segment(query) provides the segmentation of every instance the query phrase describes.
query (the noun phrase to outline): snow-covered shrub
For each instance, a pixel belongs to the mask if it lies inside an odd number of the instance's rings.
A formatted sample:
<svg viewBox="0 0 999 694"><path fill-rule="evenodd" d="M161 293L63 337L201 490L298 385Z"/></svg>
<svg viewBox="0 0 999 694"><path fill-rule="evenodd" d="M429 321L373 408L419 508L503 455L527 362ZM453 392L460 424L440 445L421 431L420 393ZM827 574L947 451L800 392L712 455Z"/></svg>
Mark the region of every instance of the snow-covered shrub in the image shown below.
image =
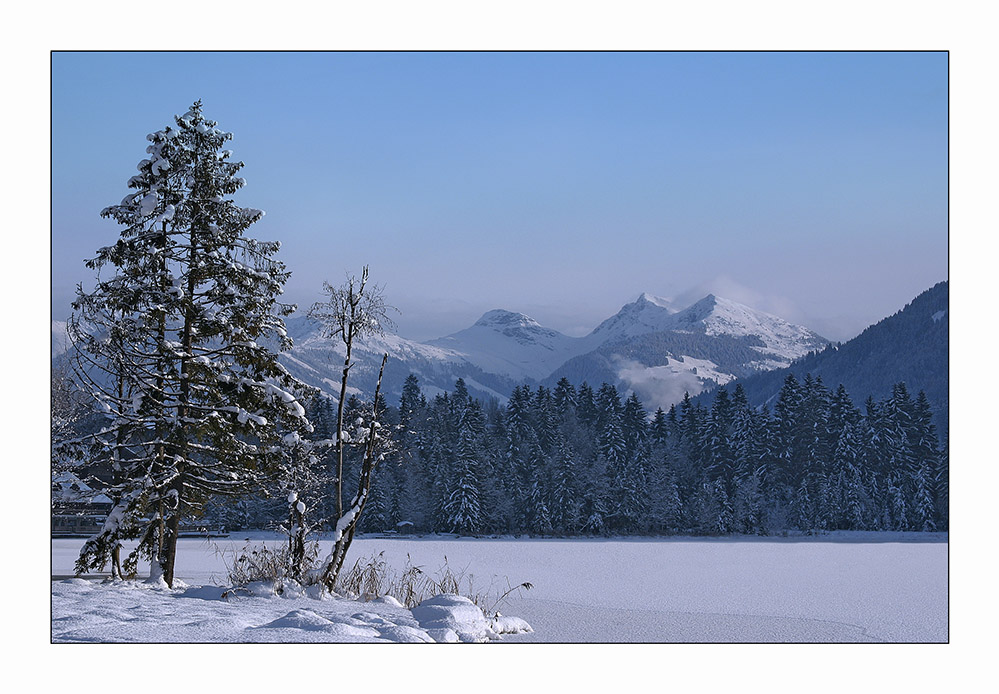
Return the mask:
<svg viewBox="0 0 999 694"><path fill-rule="evenodd" d="M297 588L318 584L322 563L319 559L319 545L315 541L305 545L304 570L300 579L296 580L291 577L291 552L287 545L272 548L262 544L258 546L247 544L230 562L226 560L227 580L233 594L245 591L250 584L261 584L270 585L274 593L280 595L292 584Z"/></svg>
<svg viewBox="0 0 999 694"><path fill-rule="evenodd" d="M500 593L491 586L483 590L475 585L474 576L466 571L453 569L445 557L442 565L433 573L426 572L422 567L414 565L409 557L401 571L391 567L382 552L357 559L351 567L340 572L332 592L337 596L368 601L389 599L411 609L432 598L442 595L462 596L480 609L486 618L494 620L499 617L498 607L513 593L533 588L528 581L511 587L507 580L505 592ZM300 581L293 578L291 572L291 553L288 544L275 547L247 544L232 558L223 557L227 570L226 580L229 587L222 596L245 595L297 595L305 592L317 596L326 591L322 576L323 563L318 542L307 543L304 573Z"/></svg>
<svg viewBox="0 0 999 694"><path fill-rule="evenodd" d="M370 600L388 596L394 599L407 608L412 608L435 596L444 595L459 595L465 597L481 609L486 616L494 617L498 614L497 608L507 597L521 589L528 590L534 586L527 582L511 587L497 597L494 591L480 589L475 586L473 575L464 570L455 570L448 564L446 556L442 565L432 574L413 564L408 556L403 570L399 573L387 564L382 552L366 558L359 558L349 570L342 571L337 580L335 591L340 594Z"/></svg>
<svg viewBox="0 0 999 694"><path fill-rule="evenodd" d="M383 552L364 560L359 558L348 572L341 572L337 579L334 590L338 593L360 597L366 600L374 599L389 594L389 571Z"/></svg>

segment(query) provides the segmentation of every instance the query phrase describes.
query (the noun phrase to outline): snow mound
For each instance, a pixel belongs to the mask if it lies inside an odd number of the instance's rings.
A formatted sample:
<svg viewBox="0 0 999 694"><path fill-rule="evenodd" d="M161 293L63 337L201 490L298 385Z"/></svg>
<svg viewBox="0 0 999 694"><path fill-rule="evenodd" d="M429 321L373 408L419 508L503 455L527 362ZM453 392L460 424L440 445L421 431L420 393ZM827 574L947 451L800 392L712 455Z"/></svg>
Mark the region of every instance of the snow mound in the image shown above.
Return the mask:
<svg viewBox="0 0 999 694"><path fill-rule="evenodd" d="M336 620L328 618L306 609L299 609L289 612L284 616L256 628L265 629L293 629L307 631L320 631L349 640L358 639L364 640L380 637L379 631L372 627L363 625L359 620L355 623L348 623L356 620Z"/></svg>
<svg viewBox="0 0 999 694"><path fill-rule="evenodd" d="M391 595L387 595L385 596L379 597L372 600L371 602L377 604L385 604L390 605L396 607L403 607L402 603Z"/></svg>
<svg viewBox="0 0 999 694"><path fill-rule="evenodd" d="M413 617L419 622L420 626L438 642L482 642L498 638L498 634L493 630L480 608L467 598L452 594L442 594L426 600L412 610Z"/></svg>
<svg viewBox="0 0 999 694"><path fill-rule="evenodd" d="M200 586L190 587L182 593L182 597L210 601L220 601L225 599L226 589L220 586L206 585L208 586Z"/></svg>
<svg viewBox="0 0 999 694"><path fill-rule="evenodd" d="M527 622L520 618L516 617L504 616L497 614L493 620L491 626L494 632L498 634L506 634L533 633L533 629Z"/></svg>
<svg viewBox="0 0 999 694"><path fill-rule="evenodd" d="M402 643L435 643L435 640L425 631L421 629L404 625L391 625L382 628L379 630L382 639Z"/></svg>

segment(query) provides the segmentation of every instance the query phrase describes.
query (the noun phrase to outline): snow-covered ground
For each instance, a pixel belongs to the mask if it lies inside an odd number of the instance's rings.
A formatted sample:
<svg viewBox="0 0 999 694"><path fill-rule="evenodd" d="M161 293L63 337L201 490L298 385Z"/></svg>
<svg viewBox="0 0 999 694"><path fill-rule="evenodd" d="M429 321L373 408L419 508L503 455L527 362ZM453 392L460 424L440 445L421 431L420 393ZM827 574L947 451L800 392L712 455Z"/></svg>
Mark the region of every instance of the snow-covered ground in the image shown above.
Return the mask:
<svg viewBox="0 0 999 694"><path fill-rule="evenodd" d="M497 609L531 624L534 632L502 635L503 641L594 642L939 642L948 641L948 548L945 535L862 533L803 538L553 540L549 539L357 538L348 561L382 552L389 564L401 570L408 559L432 573L446 561L453 570L470 575L475 591L495 596L526 580L535 588L513 593ZM370 602L295 596L276 597L248 596L222 601L226 557L250 540L258 543L263 536L240 534L221 540L182 539L177 574L189 588L172 591L128 584L116 587L79 579L53 581L52 634L55 641L107 641L180 642L488 640L490 626L457 602L450 606L450 635L424 613L408 611L390 599ZM52 540L52 575L69 575L82 540ZM521 623L511 619L505 623L513 631Z"/></svg>
<svg viewBox="0 0 999 694"><path fill-rule="evenodd" d="M223 597L224 589L217 586L180 586L173 590L136 581L108 583L76 578L53 583L53 642L224 643L270 642L275 643L339 642L363 643L408 642L480 642L498 639L505 630L522 631L530 628L523 621L504 618L488 621L481 610L465 597L454 595L433 596L410 611L389 596L364 602L326 597L321 599L308 593L277 596L260 585L250 585L250 591L227 599Z"/></svg>

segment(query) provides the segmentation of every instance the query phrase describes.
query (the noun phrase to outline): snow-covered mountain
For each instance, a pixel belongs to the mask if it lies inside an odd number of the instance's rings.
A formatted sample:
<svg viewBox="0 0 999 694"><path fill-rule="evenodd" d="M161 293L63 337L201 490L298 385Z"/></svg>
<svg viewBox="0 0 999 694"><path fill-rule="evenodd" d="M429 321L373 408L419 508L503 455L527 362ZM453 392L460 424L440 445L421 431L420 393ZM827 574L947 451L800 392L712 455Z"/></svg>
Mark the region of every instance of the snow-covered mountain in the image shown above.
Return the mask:
<svg viewBox="0 0 999 694"><path fill-rule="evenodd" d="M784 367L811 351L821 349L829 342L810 330L730 300L710 295L679 311L669 302L644 294L636 301L626 305L614 316L603 322L585 340L592 349L566 362L544 381L549 385L564 377L577 384L585 379L592 385L607 382L635 391L647 405L667 407L679 401L686 392L694 395L708 388L760 371Z"/></svg>
<svg viewBox="0 0 999 694"><path fill-rule="evenodd" d="M618 313L602 322L584 339L589 347L595 348L604 343L649 333L672 329L672 316L679 311L672 300L642 293L637 300L624 306Z"/></svg>
<svg viewBox="0 0 999 694"><path fill-rule="evenodd" d="M759 369L770 369L782 367L812 351L823 348L829 341L805 327L792 324L776 316L752 309L736 302L709 294L691 306L671 316L671 324L668 329L678 332L702 333L707 336L727 336L739 338L757 338L761 344L750 345L762 355L761 360L752 364Z"/></svg>
<svg viewBox="0 0 999 694"><path fill-rule="evenodd" d="M523 383L552 385L563 375L576 385L585 380L595 386L605 381L637 392L649 405L668 405L680 400L685 392L694 393L754 372L786 366L793 360L828 343L810 330L712 294L681 310L669 300L644 293L583 338L574 338L543 326L525 314L498 309L487 312L469 328L421 344L392 334L358 344L354 353L357 363L351 374L352 392L371 394L382 352L390 355L383 387L390 400L398 397L407 374L415 373L427 395L452 389L456 378L463 378L471 392L480 397L496 397L504 402L514 386ZM288 331L296 346L281 359L296 376L330 394L337 392L344 348L319 336L318 325L302 317L288 320Z"/></svg>
<svg viewBox="0 0 999 694"><path fill-rule="evenodd" d="M643 293L584 337L571 337L544 326L524 314L499 309L488 311L469 328L423 343L393 334L357 342L348 392L369 397L373 393L382 353L390 354L382 386L388 401L397 401L407 375L414 373L427 396L452 389L456 380L461 377L474 397L505 400L515 386L523 383L552 385L563 376L577 385L585 380L595 386L605 382L636 391L647 405L668 407L683 397L752 373L784 367L810 351L822 349L828 341L809 330L727 299L709 295L688 307L679 307L669 300ZM322 338L318 324L301 315L286 320L287 331L295 346L279 357L294 376L330 395L338 394L344 350L338 341ZM53 358L65 349L65 323L53 322Z"/></svg>
<svg viewBox="0 0 999 694"><path fill-rule="evenodd" d="M580 353L584 346L580 339L567 336L555 330L543 327L533 319L523 314L498 309L487 312L472 326L448 336L432 340L428 344L463 355L469 361L485 371L507 376L519 382L528 379L540 381L568 359Z"/></svg>
<svg viewBox="0 0 999 694"><path fill-rule="evenodd" d="M354 363L348 385L348 393L370 396L374 390L382 354L389 353L382 388L389 402L398 400L406 377L412 372L416 375L424 392L429 396L452 389L457 378L463 378L472 394L481 398L497 397L504 400L519 381L501 374L485 371L471 362L465 354L455 350L409 340L396 335L388 334L355 342L352 354ZM303 316L297 316L286 320L287 331L295 346L280 356L280 360L294 376L330 395L338 394L345 349L338 340L331 340L322 336L317 323Z"/></svg>

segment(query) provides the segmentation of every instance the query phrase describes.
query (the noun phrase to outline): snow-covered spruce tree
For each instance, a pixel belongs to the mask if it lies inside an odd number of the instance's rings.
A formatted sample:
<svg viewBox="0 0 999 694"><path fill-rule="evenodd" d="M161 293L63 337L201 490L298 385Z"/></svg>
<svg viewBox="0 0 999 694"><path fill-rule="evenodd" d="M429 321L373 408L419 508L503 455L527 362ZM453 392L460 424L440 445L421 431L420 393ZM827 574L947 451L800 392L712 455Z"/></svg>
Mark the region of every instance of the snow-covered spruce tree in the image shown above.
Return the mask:
<svg viewBox="0 0 999 694"><path fill-rule="evenodd" d="M482 512L480 506L479 456L473 432L463 427L459 432L459 439L455 456L447 480L448 492L443 504L444 526L448 532L470 535L482 531Z"/></svg>
<svg viewBox="0 0 999 694"><path fill-rule="evenodd" d="M152 573L173 586L178 532L182 518L196 515L205 501L217 495L239 495L259 485L260 479L286 451L285 436L311 428L295 392L298 384L277 361L277 354L267 343L290 347L281 318L295 309L277 300L290 273L274 258L280 244L247 238L246 231L264 212L236 205L230 196L246 184L237 174L243 165L221 148L232 137L203 116L200 100L173 125L148 135L148 153L127 185L133 192L101 213L124 226L116 244L101 248L87 266L99 272L93 291L78 290L71 327L77 376L107 413L110 423L95 439L109 451L118 471L117 502L103 530L84 546L76 570L101 566L118 540L129 535L140 540L137 550L151 557Z"/></svg>
<svg viewBox="0 0 999 694"><path fill-rule="evenodd" d="M548 504L550 511L553 529L557 533L563 535L576 531L578 521L579 509L577 486L577 463L574 452L564 438L560 437L556 445L555 457L552 463L552 482Z"/></svg>

